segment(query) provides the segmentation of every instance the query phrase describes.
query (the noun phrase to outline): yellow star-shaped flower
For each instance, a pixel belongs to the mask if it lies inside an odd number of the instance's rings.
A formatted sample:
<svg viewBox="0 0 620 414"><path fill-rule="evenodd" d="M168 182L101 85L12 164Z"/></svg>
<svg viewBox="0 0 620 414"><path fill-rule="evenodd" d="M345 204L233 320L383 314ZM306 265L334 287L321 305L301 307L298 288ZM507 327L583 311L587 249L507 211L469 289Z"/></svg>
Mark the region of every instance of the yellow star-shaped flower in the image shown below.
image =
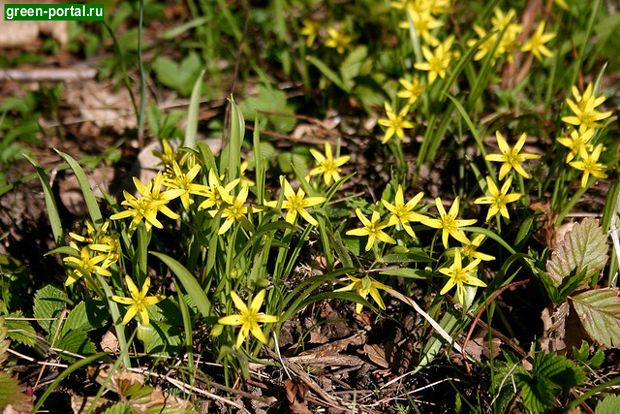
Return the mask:
<svg viewBox="0 0 620 414"><path fill-rule="evenodd" d="M588 181L590 175L599 178L607 178L607 174L603 172L606 168L605 164L599 163L598 160L603 149L603 144L598 144L590 154L584 147L580 151L581 160L570 162L570 165L574 168L583 171L583 174L581 182L581 188L586 188Z"/></svg>
<svg viewBox="0 0 620 414"><path fill-rule="evenodd" d="M224 325L241 326L235 346L236 348L240 348L244 341L250 333L263 344L269 343L258 323L274 323L278 321L277 317L259 312L267 290L263 289L257 294L248 307L234 291L231 291L231 298L239 313L223 317L218 320L218 323Z"/></svg>
<svg viewBox="0 0 620 414"><path fill-rule="evenodd" d="M550 33L544 34L545 22L542 22L537 28L528 41L521 47L521 51L525 52L529 51L541 62L543 56L550 57L554 54L544 45L557 35L554 33Z"/></svg>
<svg viewBox="0 0 620 414"><path fill-rule="evenodd" d="M443 42L438 44L432 52L427 46L422 46L422 53L427 62L417 63L413 66L417 69L428 72L428 83L432 84L437 77L444 79L446 75L447 68L448 68L454 55L454 53L450 51L454 38L450 37Z"/></svg>
<svg viewBox="0 0 620 414"><path fill-rule="evenodd" d="M302 216L307 222L315 226L319 223L310 215L306 209L324 202L326 197L305 197L305 192L300 187L296 195L290 184L283 176L280 180L283 190L285 199L281 207L288 210L288 211L284 220L293 225L298 214ZM277 207L277 201L271 201L266 203L267 206L273 208Z"/></svg>
<svg viewBox="0 0 620 414"><path fill-rule="evenodd" d="M386 127L385 135L381 142L385 144L395 135L402 141L404 141L404 129L409 129L414 127L413 123L405 119L409 111L409 106L404 107L396 114L389 103L385 101L384 105L387 118L380 118L377 122L382 126Z"/></svg>
<svg viewBox="0 0 620 414"><path fill-rule="evenodd" d="M462 243L469 243L469 239L465 235L461 227L469 226L475 223L476 219L457 219L459 211L459 197L456 197L448 213L446 213L441 200L438 196L435 201L437 209L440 215L438 219L427 218L422 220L422 224L435 229L442 229L442 243L445 248L449 248L448 241L449 236L451 236Z"/></svg>
<svg viewBox="0 0 620 414"><path fill-rule="evenodd" d="M347 275L347 277L353 282L342 288L336 289L335 292L353 291L354 290L365 300L369 294L377 304L381 310L385 310L386 308L384 303L379 293L379 289L387 290L391 289L388 285L383 284L368 276L362 278L358 278ZM359 302L356 306L356 313L360 313L363 307Z"/></svg>
<svg viewBox="0 0 620 414"><path fill-rule="evenodd" d="M395 240L383 231L384 228L388 227L388 223L380 221L380 214L375 211L372 214L371 220L368 220L363 214L360 209L356 209L355 212L357 216L362 223L364 227L347 231L346 234L356 236L368 236L368 240L365 249L367 252L371 249L377 239L387 243L396 244Z"/></svg>
<svg viewBox="0 0 620 414"><path fill-rule="evenodd" d="M608 98L604 96L596 97L593 93L593 85L589 84L582 96L574 85L572 91L574 101L569 98L565 100L574 115L562 117L562 121L572 125L579 126L581 130L600 127L599 121L608 118L612 115L612 111L603 112L597 111L595 108L603 103Z"/></svg>
<svg viewBox="0 0 620 414"><path fill-rule="evenodd" d="M489 196L480 197L474 200L474 203L479 204L490 204L490 205L486 219L487 222L494 216L499 213L499 214L509 220L509 213L506 205L509 203L516 202L521 198L522 194L518 193L509 193L512 182L512 177L510 177L505 181L500 190L488 175L486 179Z"/></svg>
<svg viewBox="0 0 620 414"><path fill-rule="evenodd" d="M501 152L500 154L490 154L485 157L486 160L496 162L503 162L499 174L499 179L501 180L513 169L525 178L530 178L530 176L524 169L521 164L528 159L537 159L541 157L535 154L523 153L519 153L525 143L527 135L523 133L513 148L510 148L503 136L499 131L496 131L496 136L498 145Z"/></svg>
<svg viewBox="0 0 620 414"><path fill-rule="evenodd" d="M336 182L341 179L340 172L340 167L350 160L350 156L340 156L334 159L330 142L326 142L324 146L325 151L325 155L314 149L310 149L310 152L317 162L319 164L309 172L310 176L322 174L325 184L329 186L332 181Z"/></svg>
<svg viewBox="0 0 620 414"><path fill-rule="evenodd" d="M455 286L457 287L457 301L462 304L464 304L464 284L475 286L484 287L488 286L484 282L471 274L476 268L480 262L480 259L477 259L468 264L464 269L462 266L461 254L459 250L455 251L454 263L448 268L440 268L439 272L449 277L449 279L440 292L441 296L445 294Z"/></svg>
<svg viewBox="0 0 620 414"><path fill-rule="evenodd" d="M387 224L389 226L400 224L403 228L412 238L416 237L414 232L409 223L412 222L420 222L428 217L416 212L412 211L423 196L423 192L420 192L405 204L402 186L399 185L395 195L394 205L383 199L381 201L386 208L392 213Z"/></svg>
<svg viewBox="0 0 620 414"><path fill-rule="evenodd" d="M140 291L131 278L127 275L125 278L126 283L130 293L131 297L124 297L113 295L111 300L126 305L130 305L123 319L122 324L126 324L138 315L142 324L147 325L149 324L149 316L146 307L154 305L166 298L162 295L150 296L146 296L148 292L151 283L150 278L147 277Z"/></svg>
<svg viewBox="0 0 620 414"><path fill-rule="evenodd" d="M583 131L579 131L575 129L570 133L570 137L560 137L556 140L562 145L570 149L570 151L567 155L566 160L567 163L570 163L573 159L579 155L583 148L589 151L592 147L589 142L595 134L595 129L587 129Z"/></svg>

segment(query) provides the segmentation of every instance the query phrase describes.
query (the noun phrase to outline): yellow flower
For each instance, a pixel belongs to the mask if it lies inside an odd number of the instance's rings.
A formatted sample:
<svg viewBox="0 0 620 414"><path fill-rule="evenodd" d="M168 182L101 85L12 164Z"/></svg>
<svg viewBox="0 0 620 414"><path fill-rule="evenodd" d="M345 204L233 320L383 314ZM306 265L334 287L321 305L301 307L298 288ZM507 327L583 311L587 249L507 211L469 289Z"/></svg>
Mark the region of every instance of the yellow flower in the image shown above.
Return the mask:
<svg viewBox="0 0 620 414"><path fill-rule="evenodd" d="M386 234L383 229L389 226L387 222L380 222L380 214L375 211L372 214L371 220L368 220L363 214L360 209L356 209L355 212L357 216L362 223L364 227L347 231L346 234L356 236L368 236L368 240L364 250L368 251L372 248L377 238L378 239L387 243L395 244L396 242L393 238Z"/></svg>
<svg viewBox="0 0 620 414"><path fill-rule="evenodd" d="M335 48L339 54L343 54L351 42L352 41L352 37L341 32L338 28L334 26L327 29L327 33L328 37L324 44L326 47Z"/></svg>
<svg viewBox="0 0 620 414"><path fill-rule="evenodd" d="M247 306L235 292L231 292L231 297L235 306L240 313L223 317L217 322L224 325L241 326L235 346L239 349L247 336L251 332L254 337L264 344L268 343L267 339L261 329L258 323L274 323L279 320L276 316L264 314L259 312L265 296L266 292L264 289L257 294L248 306Z"/></svg>
<svg viewBox="0 0 620 414"><path fill-rule="evenodd" d="M125 199L121 204L130 207L126 210L115 214L110 217L113 220L129 217L133 218L128 231L132 232L144 218L147 231L153 226L161 229L163 226L156 217L157 213L160 212L165 215L174 220L178 219L179 215L170 210L166 205L171 200L181 195L183 190L174 190L161 191L161 187L163 179L161 172L158 172L154 179L145 185L133 176L134 183L141 196L138 199L126 191L123 192Z"/></svg>
<svg viewBox="0 0 620 414"><path fill-rule="evenodd" d="M459 197L456 197L448 213L447 214L444 208L441 199L437 196L435 203L440 216L438 219L427 218L422 220L422 224L435 229L442 229L442 242L444 247L448 249L448 238L451 236L462 243L469 243L469 239L465 235L461 227L469 226L475 223L476 219L457 219L459 211Z"/></svg>
<svg viewBox="0 0 620 414"><path fill-rule="evenodd" d="M582 148L580 151L581 160L570 162L570 165L574 168L583 171L583 174L581 182L581 187L586 188L590 174L595 177L602 178L608 178L604 171L606 168L605 164L599 163L598 160L603 149L603 144L598 144L591 153L588 153L586 149Z"/></svg>
<svg viewBox="0 0 620 414"><path fill-rule="evenodd" d="M239 182L239 179L235 179L225 186L221 186L220 179L211 168L208 175L208 186L201 186L202 191L201 195L207 198L199 206L199 210L215 207L219 209L224 201L224 197L228 197L230 193Z"/></svg>
<svg viewBox="0 0 620 414"><path fill-rule="evenodd" d="M162 151L158 151L156 150L152 151L153 155L160 159L162 164L166 170L172 168L172 164L176 161L177 157L177 153L175 149L171 146L168 140L162 140Z"/></svg>
<svg viewBox="0 0 620 414"><path fill-rule="evenodd" d="M499 190L491 178L487 175L486 179L488 192L489 192L490 196L480 197L474 200L474 203L479 204L490 204L489 210L486 219L488 222L494 215L499 214L509 220L509 213L506 205L509 203L516 202L521 198L522 194L518 193L509 193L512 182L512 177L508 178Z"/></svg>
<svg viewBox="0 0 620 414"><path fill-rule="evenodd" d="M79 257L71 256L63 258L63 262L73 268L66 281L64 286L68 286L74 283L82 277L92 277L92 274L97 274L103 276L111 276L111 273L99 264L106 260L106 255L96 255L91 258L91 250L87 247L82 247L79 251ZM71 242L70 246L78 250L78 246Z"/></svg>
<svg viewBox="0 0 620 414"><path fill-rule="evenodd" d="M361 278L357 278L347 275L347 277L353 282L342 288L336 289L335 292L353 291L354 290L365 300L369 294L377 304L381 310L385 310L386 308L384 303L379 293L379 289L388 290L392 289L388 286L383 284L368 276ZM356 313L360 313L363 307L359 302L356 306Z"/></svg>
<svg viewBox="0 0 620 414"><path fill-rule="evenodd" d="M490 154L486 156L485 160L496 162L503 162L499 174L499 179L501 180L513 169L525 178L530 178L529 174L524 170L521 164L526 160L531 159L537 159L541 157L538 155L526 153L519 153L525 143L527 137L525 133L522 134L515 146L511 149L500 132L496 130L496 137L501 154Z"/></svg>
<svg viewBox="0 0 620 414"><path fill-rule="evenodd" d="M222 216L225 220L218 232L219 236L227 232L234 223L244 220L249 210L245 205L249 192L248 187L243 186L237 196L233 196L228 194L224 195L224 202L228 203L223 209ZM215 217L216 211L210 211L211 215Z"/></svg>
<svg viewBox="0 0 620 414"><path fill-rule="evenodd" d="M405 88L397 93L397 97L409 100L406 105L410 105L416 102L419 96L421 96L424 91L424 87L417 76L410 81L404 78L400 79L399 83Z"/></svg>
<svg viewBox="0 0 620 414"><path fill-rule="evenodd" d="M428 217L412 211L423 196L423 192L420 192L405 204L402 186L399 184L395 197L394 205L383 199L381 201L386 208L392 213L387 223L388 226L392 226L399 223L412 238L416 237L414 232L409 223L412 222L420 222Z"/></svg>
<svg viewBox="0 0 620 414"><path fill-rule="evenodd" d="M246 186L251 187L255 185L255 182L245 176L246 171L248 170L249 164L247 161L243 161L240 165L240 182L241 186Z"/></svg>
<svg viewBox="0 0 620 414"><path fill-rule="evenodd" d="M582 148L587 150L591 150L592 145L588 144L591 139L594 135L595 131L594 129L587 129L583 131L580 131L573 129L569 137L560 137L556 140L562 145L570 149L570 151L567 155L566 160L567 163L570 163L573 159L579 155Z"/></svg>
<svg viewBox="0 0 620 414"><path fill-rule="evenodd" d="M450 278L439 293L443 296L456 285L457 289L457 299L459 303L464 304L464 284L482 287L486 287L488 285L479 279L471 274L476 268L480 262L480 259L477 259L468 264L465 268L462 267L462 263L460 251L456 249L455 253L454 262L449 268L440 268L439 272L449 277Z"/></svg>
<svg viewBox="0 0 620 414"><path fill-rule="evenodd" d="M318 22L315 22L311 20L305 19L303 21L303 27L300 31L300 35L301 34L307 37L306 44L309 48L313 45L316 38L318 34L320 26Z"/></svg>
<svg viewBox="0 0 620 414"><path fill-rule="evenodd" d="M443 42L437 45L432 52L427 46L422 46L422 52L427 62L417 63L413 66L418 70L428 71L428 83L432 84L437 77L444 79L446 75L446 71L449 66L454 54L450 51L454 38L450 37Z"/></svg>
<svg viewBox="0 0 620 414"><path fill-rule="evenodd" d="M331 144L327 141L324 146L325 150L325 155L314 149L310 149L310 152L318 163L318 166L312 169L309 174L312 176L322 174L325 184L329 186L332 181L336 182L341 179L340 172L340 167L350 160L350 156L341 156L335 159L333 158Z"/></svg>
<svg viewBox="0 0 620 414"><path fill-rule="evenodd" d="M574 115L562 117L562 120L567 123L572 125L579 126L581 130L599 127L598 121L608 118L612 115L612 111L602 112L595 110L595 108L603 103L607 98L603 96L596 97L593 93L593 85L589 84L583 94L582 96L574 85L572 89L572 93L575 100L574 101L567 97L566 102L574 114Z"/></svg>
<svg viewBox="0 0 620 414"><path fill-rule="evenodd" d="M479 259L482 261L490 261L495 260L495 257L481 252L478 252L477 249L481 244L486 236L479 234L472 239L470 243L463 243L460 249L462 253L465 257L469 257L473 259Z"/></svg>
<svg viewBox="0 0 620 414"><path fill-rule="evenodd" d="M126 275L125 280L131 297L123 297L115 295L111 296L113 301L126 305L130 305L122 321L123 326L124 325L131 321L136 315L138 315L142 324L147 325L149 324L149 316L146 307L154 305L165 299L165 296L161 295L151 296L146 296L148 292L151 282L149 277L147 277L140 291L133 281L130 276Z"/></svg>
<svg viewBox="0 0 620 414"><path fill-rule="evenodd" d="M325 197L305 197L305 192L299 187L297 194L296 194L287 180L282 176L280 179L281 184L284 193L285 199L281 207L288 210L285 219L285 221L292 224L296 221L297 214L301 215L307 222L315 226L319 224L308 212L306 208L317 205L325 201ZM274 208L277 207L277 201L266 202L266 206Z"/></svg>
<svg viewBox="0 0 620 414"><path fill-rule="evenodd" d="M525 52L529 51L540 61L542 61L542 56L551 57L553 53L544 45L549 41L557 35L555 33L551 33L543 34L545 27L545 22L542 22L537 28L535 32L528 41L521 47L521 51Z"/></svg>
<svg viewBox="0 0 620 414"><path fill-rule="evenodd" d="M434 18L429 10L422 11L408 10L409 17L413 23L414 29L418 36L431 45L436 45L440 42L431 34L431 31L443 26L443 22ZM399 25L400 28L409 29L409 20L404 20Z"/></svg>
<svg viewBox="0 0 620 414"><path fill-rule="evenodd" d="M203 195L205 191L205 186L193 183L193 181L201 169L200 165L198 164L193 165L187 172L183 172L176 161L172 163L171 170L171 174L163 180L164 185L170 189L181 190L182 192L180 196L183 207L187 210L192 202L189 195Z"/></svg>
<svg viewBox="0 0 620 414"><path fill-rule="evenodd" d="M385 101L384 105L387 118L380 118L378 121L379 125L387 127L384 137L381 142L384 144L388 142L394 134L402 141L404 141L404 133L403 129L407 128L407 129L415 127L413 123L405 119L409 111L409 106L405 106L396 115L389 103Z"/></svg>
<svg viewBox="0 0 620 414"><path fill-rule="evenodd" d="M119 260L122 254L121 247L118 235L108 233L108 228L110 224L110 221L106 221L100 228L88 246L91 251L102 253L105 258L101 265L104 268L108 268Z"/></svg>

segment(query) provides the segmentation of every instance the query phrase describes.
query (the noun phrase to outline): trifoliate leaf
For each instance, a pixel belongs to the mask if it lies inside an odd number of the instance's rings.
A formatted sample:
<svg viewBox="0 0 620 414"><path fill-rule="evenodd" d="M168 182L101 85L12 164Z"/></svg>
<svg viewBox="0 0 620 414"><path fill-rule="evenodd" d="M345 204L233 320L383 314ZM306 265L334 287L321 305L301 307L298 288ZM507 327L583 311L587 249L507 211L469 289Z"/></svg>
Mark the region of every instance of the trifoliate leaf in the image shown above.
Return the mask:
<svg viewBox="0 0 620 414"><path fill-rule="evenodd" d="M556 249L552 254L551 259L547 261L546 269L557 288L562 284L563 279L573 274L579 274L584 270L586 273L586 281L592 276L602 270L607 261L607 253L608 247L606 243L606 238L597 220L586 218L580 223L576 224L571 231L567 233Z"/></svg>
<svg viewBox="0 0 620 414"><path fill-rule="evenodd" d="M607 347L616 347L620 346L620 304L619 289L607 288L587 291L571 297L573 306L585 329L592 339L601 344Z"/></svg>
<svg viewBox="0 0 620 414"><path fill-rule="evenodd" d="M50 320L50 318L58 318L63 309L65 308L69 300L65 292L51 285L47 285L35 293L33 311L34 317L40 319L36 321L48 333L53 332L58 322L57 320Z"/></svg>
<svg viewBox="0 0 620 414"><path fill-rule="evenodd" d="M615 414L620 412L620 395L616 395L614 396L608 396L596 405L595 414Z"/></svg>

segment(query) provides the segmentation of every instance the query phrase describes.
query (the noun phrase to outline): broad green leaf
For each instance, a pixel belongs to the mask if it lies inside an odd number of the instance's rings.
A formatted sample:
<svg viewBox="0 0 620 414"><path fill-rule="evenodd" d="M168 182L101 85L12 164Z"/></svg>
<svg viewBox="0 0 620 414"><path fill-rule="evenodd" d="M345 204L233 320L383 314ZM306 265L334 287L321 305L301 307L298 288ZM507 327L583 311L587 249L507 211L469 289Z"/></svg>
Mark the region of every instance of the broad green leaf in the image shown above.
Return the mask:
<svg viewBox="0 0 620 414"><path fill-rule="evenodd" d="M542 412L556 405L556 399L560 392L582 383L585 379L585 373L581 368L565 357L552 353L547 354L539 353L534 356L533 367L531 373L527 374L522 372L515 375L516 383L520 389L524 405L530 410L534 412Z"/></svg>
<svg viewBox="0 0 620 414"><path fill-rule="evenodd" d="M91 220L96 230L102 223L102 215L88 179L82 168L71 156L60 151L56 150L56 151L69 165L73 171L78 181L91 219Z"/></svg>
<svg viewBox="0 0 620 414"><path fill-rule="evenodd" d="M46 320L52 318L59 318L61 311L65 309L69 300L65 292L51 285L47 285L35 293L34 300L33 313L34 317L40 319L36 321L46 332L53 333L53 331L57 325L58 320Z"/></svg>
<svg viewBox="0 0 620 414"><path fill-rule="evenodd" d="M577 223L571 231L567 233L556 249L552 254L546 265L547 272L554 282L557 288L562 284L563 279L573 274L578 274L585 270L586 274L586 280L601 271L604 267L607 261L607 253L608 247L606 243L606 238L597 221L591 218L586 218L581 223Z"/></svg>
<svg viewBox="0 0 620 414"><path fill-rule="evenodd" d="M276 131L284 133L288 133L293 130L296 124L294 107L287 102L287 96L285 92L269 85L260 84L257 89L257 95L247 98L240 103L239 107L245 119L256 119L259 115L262 119L266 118ZM255 128L259 127L255 122Z"/></svg>
<svg viewBox="0 0 620 414"><path fill-rule="evenodd" d="M571 297L573 306L585 329L593 340L607 347L620 347L620 304L619 289L615 288L607 288L587 291Z"/></svg>
<svg viewBox="0 0 620 414"><path fill-rule="evenodd" d="M595 414L616 414L620 412L620 395L610 395L598 403L595 410Z"/></svg>
<svg viewBox="0 0 620 414"><path fill-rule="evenodd" d="M174 259L164 254L155 252L151 252L151 254L158 258L169 267L179 280L198 309L205 318L211 316L211 310L212 306L206 294L194 276L180 263Z"/></svg>
<svg viewBox="0 0 620 414"><path fill-rule="evenodd" d="M340 71L341 77L343 82L347 87L350 90L355 86L353 80L359 75L361 67L368 54L367 46L359 46L351 51L343 62L340 66Z"/></svg>
<svg viewBox="0 0 620 414"><path fill-rule="evenodd" d="M58 348L68 352L80 355L90 355L96 353L95 345L90 340L86 331L82 330L72 330L62 337L56 346ZM65 359L71 361L75 361L76 357L63 353L59 354Z"/></svg>
<svg viewBox="0 0 620 414"><path fill-rule="evenodd" d="M108 408L102 413L106 414L128 414L132 413L131 407L128 402L125 402L121 403L117 403Z"/></svg>

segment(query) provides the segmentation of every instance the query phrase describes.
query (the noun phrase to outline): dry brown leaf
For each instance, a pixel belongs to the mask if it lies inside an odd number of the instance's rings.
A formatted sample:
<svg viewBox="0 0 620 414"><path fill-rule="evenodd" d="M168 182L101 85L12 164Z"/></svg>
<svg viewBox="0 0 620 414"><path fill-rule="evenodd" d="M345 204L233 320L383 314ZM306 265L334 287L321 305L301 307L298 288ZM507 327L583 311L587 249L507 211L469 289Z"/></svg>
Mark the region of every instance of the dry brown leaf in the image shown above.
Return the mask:
<svg viewBox="0 0 620 414"><path fill-rule="evenodd" d="M78 82L69 82L66 84L64 97L66 105L80 115L76 121L89 122L99 128L107 127L112 129L121 135L126 129L131 129L136 128L136 117L131 103L131 99L127 88L115 88L111 82L101 82L94 80L83 80Z"/></svg>
<svg viewBox="0 0 620 414"><path fill-rule="evenodd" d="M114 353L118 352L119 348L119 343L117 338L112 331L108 330L103 336L100 342L100 347L103 352Z"/></svg>
<svg viewBox="0 0 620 414"><path fill-rule="evenodd" d="M363 353L376 365L383 368L388 368L389 364L386 359L386 354L385 350L382 345L376 344L365 344L363 347Z"/></svg>
<svg viewBox="0 0 620 414"><path fill-rule="evenodd" d="M312 414L312 412L308 409L306 399L305 401L305 396L308 391L308 387L304 383L300 382L290 379L284 381L286 396L291 414Z"/></svg>
<svg viewBox="0 0 620 414"><path fill-rule="evenodd" d="M556 352L566 348L566 344L564 341L566 335L566 331L565 327L566 323L566 319L569 313L570 309L568 302L564 302L558 307L551 305L544 309L541 314L541 319L543 323L543 335L540 342L541 344L541 349L546 352Z"/></svg>

